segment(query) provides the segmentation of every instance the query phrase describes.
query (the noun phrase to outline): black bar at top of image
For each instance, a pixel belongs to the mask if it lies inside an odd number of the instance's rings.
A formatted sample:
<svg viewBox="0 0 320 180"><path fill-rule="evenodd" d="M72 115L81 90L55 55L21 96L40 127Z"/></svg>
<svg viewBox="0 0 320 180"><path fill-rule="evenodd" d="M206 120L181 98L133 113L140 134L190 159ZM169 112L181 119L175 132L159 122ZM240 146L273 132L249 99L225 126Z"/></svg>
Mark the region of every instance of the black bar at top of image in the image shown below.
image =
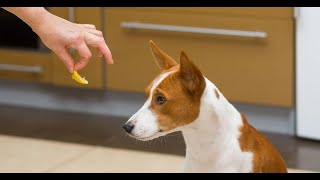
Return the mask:
<svg viewBox="0 0 320 180"><path fill-rule="evenodd" d="M165 7L254 7L264 6L271 7L282 7L305 6L315 6L320 5L320 0L0 0L1 7L10 6L27 6L50 7L160 7L158 6Z"/></svg>

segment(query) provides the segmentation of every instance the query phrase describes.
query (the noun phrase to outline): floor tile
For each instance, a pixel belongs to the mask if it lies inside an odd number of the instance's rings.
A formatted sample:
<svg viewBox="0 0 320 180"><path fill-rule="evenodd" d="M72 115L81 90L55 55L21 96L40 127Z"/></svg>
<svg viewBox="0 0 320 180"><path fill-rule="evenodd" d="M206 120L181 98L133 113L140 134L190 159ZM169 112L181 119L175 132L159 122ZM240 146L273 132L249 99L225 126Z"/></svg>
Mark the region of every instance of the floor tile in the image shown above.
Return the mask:
<svg viewBox="0 0 320 180"><path fill-rule="evenodd" d="M74 158L76 154L84 155L88 152L84 150L73 149L73 147L90 147L97 146L114 149L127 150L131 150L135 152L144 152L161 154L166 155L176 155L183 156L185 153L185 145L181 133L174 133L160 139L157 139L150 142L143 142L127 137L121 127L127 119L116 117L112 117L97 115L55 111L0 105L0 159L0 172L5 171L39 171L52 170ZM319 141L313 141L291 136L263 132L274 145L281 154L290 168L320 171L320 145ZM3 140L10 136L13 144ZM54 157L50 160L46 160L46 155ZM97 171L104 170L102 165ZM57 146L61 143L65 145L64 147ZM116 165L114 170L121 170ZM31 139L30 143L24 140L27 139ZM160 157L161 161L165 161L165 158ZM161 170L162 168L158 167L154 170ZM95 167L89 170L96 171ZM101 165L105 162L101 160ZM51 145L49 142L55 142ZM34 154L38 153L39 157ZM112 155L114 153L108 152Z"/></svg>
<svg viewBox="0 0 320 180"><path fill-rule="evenodd" d="M82 156L82 157L69 162L51 171L52 172L111 172L136 173L141 172L141 173L170 172L180 172L183 165L183 156L169 155L139 151L127 150L112 148L101 147L94 150Z"/></svg>
<svg viewBox="0 0 320 180"><path fill-rule="evenodd" d="M80 155L88 151L94 147L85 145L66 143L37 139L1 135L0 142L0 172L41 172L51 168L53 168Z"/></svg>

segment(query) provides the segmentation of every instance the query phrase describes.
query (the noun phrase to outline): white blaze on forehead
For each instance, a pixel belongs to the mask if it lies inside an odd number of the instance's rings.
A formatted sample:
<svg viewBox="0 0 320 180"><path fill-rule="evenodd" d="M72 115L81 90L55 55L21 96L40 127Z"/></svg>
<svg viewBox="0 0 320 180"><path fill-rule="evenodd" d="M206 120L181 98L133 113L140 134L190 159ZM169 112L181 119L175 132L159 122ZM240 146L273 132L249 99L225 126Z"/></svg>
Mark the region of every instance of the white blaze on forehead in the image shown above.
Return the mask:
<svg viewBox="0 0 320 180"><path fill-rule="evenodd" d="M150 99L152 99L152 96L153 92L160 83L167 77L174 72L176 71L170 71L168 72L167 72L159 76L159 77L153 84L150 90L150 96L149 96L147 101Z"/></svg>
<svg viewBox="0 0 320 180"><path fill-rule="evenodd" d="M159 76L157 80L155 81L154 82L151 88L150 89L149 96L145 103L142 107L138 112L143 109L148 108L151 104L152 96L153 92L160 83L167 77L174 72L176 71L170 71L168 72L167 72ZM133 114L133 117L136 116L137 112L134 116Z"/></svg>
<svg viewBox="0 0 320 180"><path fill-rule="evenodd" d="M176 71L171 71L163 74L158 77L153 83L149 93L150 94L144 105L140 108L140 110L131 117L127 122L131 122L134 126L134 128L132 132L132 135L138 138L146 138L154 136L155 134L159 132L159 129L156 116L150 108L149 108L151 104L153 91L154 91L159 84L167 77L171 74L175 72Z"/></svg>

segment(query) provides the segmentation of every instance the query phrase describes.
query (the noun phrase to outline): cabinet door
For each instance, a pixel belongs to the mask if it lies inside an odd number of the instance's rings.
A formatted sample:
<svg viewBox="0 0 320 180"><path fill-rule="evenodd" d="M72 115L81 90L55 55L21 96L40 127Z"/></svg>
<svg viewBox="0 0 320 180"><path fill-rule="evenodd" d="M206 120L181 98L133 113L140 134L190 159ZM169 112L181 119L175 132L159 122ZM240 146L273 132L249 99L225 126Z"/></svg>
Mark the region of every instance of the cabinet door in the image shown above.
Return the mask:
<svg viewBox="0 0 320 180"><path fill-rule="evenodd" d="M59 58L52 52L53 60L53 83L56 85L69 86L81 88L88 88L99 89L103 88L103 82L104 78L103 74L104 70L104 62L101 57L100 59L97 55L96 49L90 48L93 56L87 66L83 70L79 71L79 74L84 77L89 81L89 85L82 85L78 83L71 79L71 75ZM94 24L98 30L102 30L101 15L101 8L95 7L78 7L72 8L58 7L54 7L49 10L54 14L58 16L75 22L75 23L86 24ZM78 58L78 54L76 51L72 53L73 58L77 60Z"/></svg>
<svg viewBox="0 0 320 180"><path fill-rule="evenodd" d="M154 11L170 13L190 14L190 13L198 15L207 15L228 16L244 17L255 18L265 18L288 19L292 19L293 17L293 8L283 7L215 7L217 8L211 7L157 7L142 7L144 8L138 7L140 8L134 8L140 10L138 11L149 12L156 12Z"/></svg>
<svg viewBox="0 0 320 180"><path fill-rule="evenodd" d="M143 92L145 88L159 72L153 58L148 44L149 40L154 40L161 48L178 61L179 53L183 49L200 68L206 77L216 84L227 98L233 102L293 107L293 21L289 18L260 18L247 16L241 17L230 15L200 14L189 12L168 12L167 10L147 11L142 8L106 8L105 12L106 36L116 62L113 66L107 68L107 87L118 90ZM266 33L267 37L242 37L217 34L203 34L188 32L174 31L182 27L191 27L206 29L217 29L247 31L254 35L256 31ZM166 31L143 28L149 25L167 25L175 28L171 31ZM134 29L127 28L123 23L130 24L138 23L142 27Z"/></svg>
<svg viewBox="0 0 320 180"><path fill-rule="evenodd" d="M31 51L7 49L0 49L0 79L8 79L28 81L51 83L52 67L52 61L50 53L43 53Z"/></svg>

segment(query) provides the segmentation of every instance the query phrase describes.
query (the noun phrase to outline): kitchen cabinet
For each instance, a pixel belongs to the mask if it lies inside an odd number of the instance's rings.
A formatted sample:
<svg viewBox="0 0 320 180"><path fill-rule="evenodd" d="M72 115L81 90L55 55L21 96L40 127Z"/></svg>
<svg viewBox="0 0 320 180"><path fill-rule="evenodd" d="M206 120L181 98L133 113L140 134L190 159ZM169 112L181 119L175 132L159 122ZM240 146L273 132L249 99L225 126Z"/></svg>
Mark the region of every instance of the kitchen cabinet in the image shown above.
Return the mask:
<svg viewBox="0 0 320 180"><path fill-rule="evenodd" d="M207 78L216 84L228 99L233 102L286 107L293 107L294 101L294 31L293 8L105 8L104 13L105 34L116 64L106 67L107 78L106 83L107 88L126 91L144 92L146 86L158 75L159 71L153 59L148 42L152 40L177 61L181 50L185 50L188 55L199 67Z"/></svg>
<svg viewBox="0 0 320 180"><path fill-rule="evenodd" d="M89 84L84 86L73 81L70 74L57 56L42 45L36 48L26 48L0 47L0 78L24 80L47 83L59 86L67 86L81 88L115 90L133 92L144 92L145 88L155 77L159 72L151 53L148 42L152 40L170 55L178 61L180 51L184 50L188 55L199 67L207 78L216 84L227 98L233 102L284 107L294 107L294 27L293 8L285 7L277 8L251 7L219 8L205 7L201 8L179 7L121 8L79 7L52 7L48 10L56 15L77 23L94 24L98 29L103 31L106 41L112 52L115 64L107 65L103 59L96 56L96 50L91 48L93 56L89 64L78 73L88 80ZM72 56L77 59L77 51L72 51Z"/></svg>
<svg viewBox="0 0 320 180"><path fill-rule="evenodd" d="M28 81L36 82L49 83L51 79L52 71L52 63L50 54L46 53L34 52L30 51L18 50L8 50L0 49L0 79L8 79Z"/></svg>
<svg viewBox="0 0 320 180"><path fill-rule="evenodd" d="M52 65L51 56L50 52L44 49L37 35L33 32L31 28L21 20L14 15L10 13L5 10L0 8L0 22L3 26L0 30L0 79L8 79L28 81L37 82L50 82L52 73Z"/></svg>

